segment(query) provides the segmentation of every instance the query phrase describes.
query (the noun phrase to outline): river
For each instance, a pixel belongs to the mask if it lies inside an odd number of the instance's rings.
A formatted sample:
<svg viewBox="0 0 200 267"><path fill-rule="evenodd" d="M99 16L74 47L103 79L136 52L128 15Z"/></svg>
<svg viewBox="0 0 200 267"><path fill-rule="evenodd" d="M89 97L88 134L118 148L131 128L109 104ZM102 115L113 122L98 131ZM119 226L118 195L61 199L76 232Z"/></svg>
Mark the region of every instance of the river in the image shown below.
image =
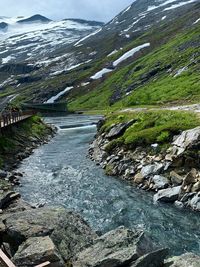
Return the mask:
<svg viewBox="0 0 200 267"><path fill-rule="evenodd" d="M28 158L23 161L19 167L19 171L24 173L22 180L22 185L18 189L24 199L32 203L39 203L44 202L52 206L63 206L69 209L73 209L81 214L95 230L103 233L122 225L132 228L137 227L144 229L149 233L155 241L165 247L169 247L172 254L178 255L187 251L200 254L200 217L199 213L195 213L188 210L180 210L169 204L153 204L151 193L145 192L134 187L118 178L106 176L101 168L95 165L87 156L87 151L89 144L93 139L96 132L96 126L92 124L99 120L98 116L71 115L66 117L57 117L45 118L46 122L56 125L59 129L57 135L47 144L40 147Z"/></svg>

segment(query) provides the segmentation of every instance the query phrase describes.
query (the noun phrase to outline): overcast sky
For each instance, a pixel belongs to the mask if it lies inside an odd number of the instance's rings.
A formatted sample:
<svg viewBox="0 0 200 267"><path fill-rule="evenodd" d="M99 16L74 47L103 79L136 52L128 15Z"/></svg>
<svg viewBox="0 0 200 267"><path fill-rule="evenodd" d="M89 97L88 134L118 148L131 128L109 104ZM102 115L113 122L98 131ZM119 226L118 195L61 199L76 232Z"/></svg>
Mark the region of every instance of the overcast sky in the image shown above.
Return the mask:
<svg viewBox="0 0 200 267"><path fill-rule="evenodd" d="M96 20L107 22L111 19L123 9L127 7L134 0L0 0L0 16L30 16L34 14L41 14L46 16L52 19L77 18Z"/></svg>

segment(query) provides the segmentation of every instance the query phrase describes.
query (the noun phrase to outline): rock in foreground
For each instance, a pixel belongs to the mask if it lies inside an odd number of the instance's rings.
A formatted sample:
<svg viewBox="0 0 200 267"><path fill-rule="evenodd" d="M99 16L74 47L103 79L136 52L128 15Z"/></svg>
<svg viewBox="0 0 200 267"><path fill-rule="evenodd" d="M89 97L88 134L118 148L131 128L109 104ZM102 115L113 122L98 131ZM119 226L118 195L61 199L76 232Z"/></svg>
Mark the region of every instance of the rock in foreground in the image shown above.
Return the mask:
<svg viewBox="0 0 200 267"><path fill-rule="evenodd" d="M134 231L127 229L123 227L118 228L118 229L111 231L95 240L93 245L87 248L78 254L77 258L73 264L74 267L112 267L125 266L130 263L135 261L142 256L148 253L150 253L154 250L154 246L152 242L149 237L145 235L143 231ZM163 261L165 257L161 260Z"/></svg>
<svg viewBox="0 0 200 267"><path fill-rule="evenodd" d="M178 186L176 187L165 189L158 191L158 193L154 195L154 201L157 202L155 201L171 202L175 202L178 198L181 191L181 186Z"/></svg>
<svg viewBox="0 0 200 267"><path fill-rule="evenodd" d="M194 254L190 253L186 253L186 254L176 257L171 258L167 260L166 265L165 263L164 267L200 267L200 257Z"/></svg>
<svg viewBox="0 0 200 267"><path fill-rule="evenodd" d="M51 239L47 236L45 237L32 237L26 240L19 248L13 259L13 260L17 266L22 267L33 267L47 261L51 262L51 266L54 267L63 267L64 263Z"/></svg>
<svg viewBox="0 0 200 267"><path fill-rule="evenodd" d="M68 260L75 256L81 249L87 245L90 245L97 236L80 216L74 212L68 211L62 208L39 208L41 209L28 210L23 212L19 212L12 214L7 217L5 221L6 233L7 234L6 239L8 239L11 246L14 251L16 251L20 245L28 239L32 237L40 237L49 236L52 240L57 248L62 257L66 260Z"/></svg>

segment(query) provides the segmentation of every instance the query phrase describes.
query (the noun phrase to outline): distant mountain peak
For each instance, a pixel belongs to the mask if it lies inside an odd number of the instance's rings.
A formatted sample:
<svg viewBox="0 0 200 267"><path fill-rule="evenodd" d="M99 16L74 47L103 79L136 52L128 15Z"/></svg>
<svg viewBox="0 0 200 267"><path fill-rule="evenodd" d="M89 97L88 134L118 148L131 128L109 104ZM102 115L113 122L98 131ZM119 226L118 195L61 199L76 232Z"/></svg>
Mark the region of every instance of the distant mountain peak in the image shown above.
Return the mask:
<svg viewBox="0 0 200 267"><path fill-rule="evenodd" d="M50 19L46 18L46 17L39 14L35 14L37 15L34 15L28 18L19 20L16 22L21 23L25 23L38 22L47 23L51 21Z"/></svg>

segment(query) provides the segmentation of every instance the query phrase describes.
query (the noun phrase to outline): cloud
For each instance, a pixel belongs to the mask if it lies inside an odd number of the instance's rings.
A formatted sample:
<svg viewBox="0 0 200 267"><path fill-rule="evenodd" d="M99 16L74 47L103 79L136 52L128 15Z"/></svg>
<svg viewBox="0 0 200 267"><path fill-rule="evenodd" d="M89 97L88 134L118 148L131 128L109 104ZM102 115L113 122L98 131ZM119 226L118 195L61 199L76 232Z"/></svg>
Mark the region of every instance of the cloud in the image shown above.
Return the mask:
<svg viewBox="0 0 200 267"><path fill-rule="evenodd" d="M90 19L91 20L108 21L111 19L127 6L133 2L133 0L30 0L0 0L0 4L1 16L30 16L34 14L41 14L53 19L76 18Z"/></svg>

